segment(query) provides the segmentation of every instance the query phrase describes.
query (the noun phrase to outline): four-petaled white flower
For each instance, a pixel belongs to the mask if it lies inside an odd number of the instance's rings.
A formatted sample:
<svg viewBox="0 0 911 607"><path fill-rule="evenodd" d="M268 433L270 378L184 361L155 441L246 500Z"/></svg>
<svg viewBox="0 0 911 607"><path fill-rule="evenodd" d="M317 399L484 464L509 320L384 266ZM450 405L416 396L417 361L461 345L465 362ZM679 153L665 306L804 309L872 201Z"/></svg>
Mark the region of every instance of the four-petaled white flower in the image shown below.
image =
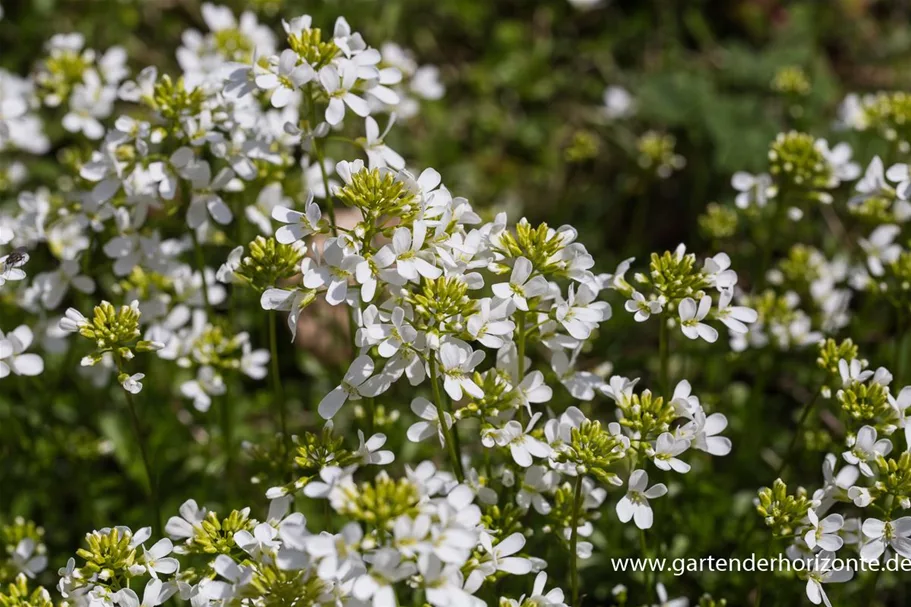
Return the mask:
<svg viewBox="0 0 911 607"><path fill-rule="evenodd" d="M867 539L861 548L861 556L864 560L871 561L878 560L884 553L887 547L891 547L895 552L905 558L911 558L911 517L906 516L890 521L885 521L874 518L866 519L862 526L862 532Z"/></svg>
<svg viewBox="0 0 911 607"><path fill-rule="evenodd" d="M294 97L295 92L305 84L316 79L317 74L307 62L301 62L297 53L290 49L285 49L279 57L276 65L272 67L272 71L257 76L255 80L257 86L266 91L271 91L271 105L276 108L283 108L291 102Z"/></svg>
<svg viewBox="0 0 911 607"><path fill-rule="evenodd" d="M717 330L701 321L705 319L711 307L712 301L710 296L706 295L701 298L697 308L696 302L693 299L688 297L683 299L679 304L678 308L681 324L681 330L688 339L696 339L701 338L710 343L714 343L718 339L718 334Z"/></svg>
<svg viewBox="0 0 911 607"><path fill-rule="evenodd" d="M542 275L531 276L533 269L531 261L524 257L519 257L515 261L508 283L496 283L491 287L494 294L498 297L505 300L511 300L519 310L528 311L528 299L540 296L546 293L548 287L546 279Z"/></svg>
<svg viewBox="0 0 911 607"><path fill-rule="evenodd" d="M363 396L373 396L377 394L370 394L364 385L374 372L374 361L367 355L361 355L354 360L345 374L340 384L323 398L318 405L318 412L325 419L331 419L347 400L358 400Z"/></svg>
<svg viewBox="0 0 911 607"><path fill-rule="evenodd" d="M31 346L33 339L32 330L26 325L21 325L6 335L0 330L0 379L13 374L23 376L33 376L40 375L44 370L44 360L37 354L24 352Z"/></svg>
<svg viewBox="0 0 911 607"><path fill-rule="evenodd" d="M891 451L893 446L890 440L886 438L877 440L877 430L871 426L863 426L858 432L851 449L843 453L844 459L850 464L858 466L862 474L868 477L876 476L869 462L875 462L878 457L888 455Z"/></svg>
<svg viewBox="0 0 911 607"><path fill-rule="evenodd" d="M637 469L631 473L628 483L628 491L616 505L616 511L620 521L626 523L633 519L637 527L644 530L651 528L653 521L653 511L648 500L659 498L667 493L667 487L663 484L659 483L648 488L648 475L645 470Z"/></svg>
<svg viewBox="0 0 911 607"><path fill-rule="evenodd" d="M810 523L810 529L808 529L804 536L804 540L810 549L814 549L818 546L823 550L834 552L840 549L844 543L843 538L838 535L845 522L843 516L839 514L831 514L820 520L815 510L811 509L806 513Z"/></svg>
<svg viewBox="0 0 911 607"><path fill-rule="evenodd" d="M638 322L644 322L653 314L658 314L662 312L663 308L663 302L659 299L653 299L647 300L643 294L637 291L633 291L630 299L626 301L624 306L627 311L634 314L634 319Z"/></svg>

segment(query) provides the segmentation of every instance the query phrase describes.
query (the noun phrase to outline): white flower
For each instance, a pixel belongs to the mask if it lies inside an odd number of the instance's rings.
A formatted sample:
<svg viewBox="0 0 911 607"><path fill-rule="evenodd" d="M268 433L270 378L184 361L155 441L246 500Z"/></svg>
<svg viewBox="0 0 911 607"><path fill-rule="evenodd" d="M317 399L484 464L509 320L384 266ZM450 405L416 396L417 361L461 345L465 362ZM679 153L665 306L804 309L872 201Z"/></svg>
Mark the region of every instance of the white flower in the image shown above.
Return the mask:
<svg viewBox="0 0 911 607"><path fill-rule="evenodd" d="M461 400L463 391L476 398L482 398L484 394L480 387L472 380L472 374L475 368L485 358L485 354L482 350L474 351L469 346L463 342L448 341L440 346L439 356L444 388L448 395L455 401Z"/></svg>
<svg viewBox="0 0 911 607"><path fill-rule="evenodd" d="M277 538L278 530L269 523L260 523L254 528L252 533L246 530L242 530L235 533L233 537L235 544L255 559L259 559L266 555L271 554L274 550L280 546L280 542Z"/></svg>
<svg viewBox="0 0 911 607"><path fill-rule="evenodd" d="M290 199L284 195L281 183L273 182L263 187L257 197L255 204L246 206L245 211L245 217L259 229L261 233L267 236L271 236L274 231L272 227L270 219L273 215L275 209L289 203Z"/></svg>
<svg viewBox="0 0 911 607"><path fill-rule="evenodd" d="M351 92L357 80L358 67L353 61L343 59L336 64L326 66L319 70L319 80L329 98L329 102L325 114L326 121L333 126L341 123L344 118L346 105L359 116L364 117L368 116L370 112L369 106L365 100Z"/></svg>
<svg viewBox="0 0 911 607"><path fill-rule="evenodd" d="M648 488L648 473L644 470L638 469L631 473L628 484L628 493L616 504L616 511L620 521L626 523L633 519L637 527L644 530L650 528L653 522L653 512L648 499L655 499L666 494L667 490L666 486L660 483Z"/></svg>
<svg viewBox="0 0 911 607"><path fill-rule="evenodd" d="M899 163L890 166L886 173L886 177L892 182L897 183L896 192L899 197L904 200L911 198L911 169L908 164Z"/></svg>
<svg viewBox="0 0 911 607"><path fill-rule="evenodd" d="M509 282L493 284L491 288L494 294L498 297L505 300L511 300L518 309L524 311L529 311L527 299L540 296L546 293L548 288L546 279L539 274L529 280L533 270L531 262L524 257L519 257L514 263Z"/></svg>
<svg viewBox="0 0 911 607"><path fill-rule="evenodd" d="M227 388L223 378L213 367L207 365L199 368L196 379L185 382L180 386L180 391L185 397L193 399L193 404L196 409L201 412L207 412L212 403L212 396L217 396L225 394Z"/></svg>
<svg viewBox="0 0 911 607"><path fill-rule="evenodd" d="M228 184L234 177L234 173L231 169L226 167L220 170L213 179L211 172L211 168L208 162L203 160L189 165L183 169L183 175L191 181L193 192L192 198L187 211L187 223L191 229L196 229L203 225L209 215L217 224L224 225L231 223L234 215L229 207L217 193L225 189Z"/></svg>
<svg viewBox="0 0 911 607"><path fill-rule="evenodd" d="M736 272L730 268L731 264L730 257L725 253L719 253L712 257L707 258L704 263L704 270L710 283L714 285L718 290L723 292L731 289L736 285L738 278Z"/></svg>
<svg viewBox="0 0 911 607"><path fill-rule="evenodd" d="M902 251L902 247L893 241L902 232L899 226L892 224L883 224L873 230L868 239L859 238L858 243L867 255L867 264L870 272L874 277L883 276L885 264L889 264L897 260Z"/></svg>
<svg viewBox="0 0 911 607"><path fill-rule="evenodd" d="M840 359L838 365L839 373L844 387L856 382L861 384L874 375L872 371L864 369L864 363L859 359L854 358L849 362L845 359Z"/></svg>
<svg viewBox="0 0 911 607"><path fill-rule="evenodd" d="M871 426L863 426L858 432L853 445L850 450L843 453L844 459L850 464L858 466L861 472L868 477L872 477L876 475L868 462L876 461L879 456L889 455L893 446L890 440L886 438L877 440L877 430Z"/></svg>
<svg viewBox="0 0 911 607"><path fill-rule="evenodd" d="M371 599L373 607L396 607L397 601L392 584L402 581L412 575L417 570L413 562L403 562L400 553L395 549L383 547L378 550L369 557L369 570L355 580L352 591L353 596L360 601L367 601Z"/></svg>
<svg viewBox="0 0 911 607"><path fill-rule="evenodd" d="M384 139L396 121L394 113L390 118L385 130L381 134L375 118L368 116L365 120L365 139L361 142L368 157L368 165L370 169L388 167L399 171L405 167L405 160L400 155L385 144Z"/></svg>
<svg viewBox="0 0 911 607"><path fill-rule="evenodd" d="M659 299L646 300L643 294L637 291L633 291L630 299L626 301L624 306L627 311L634 314L634 319L638 322L642 322L647 321L651 314L659 314L663 309L663 302Z"/></svg>
<svg viewBox="0 0 911 607"><path fill-rule="evenodd" d="M494 307L492 298L483 298L478 303L477 312L467 318L466 327L469 333L483 345L490 348L499 349L506 343L506 339L515 329L515 323L508 319L510 306L509 300L503 300Z"/></svg>
<svg viewBox="0 0 911 607"><path fill-rule="evenodd" d="M533 457L544 458L551 456L552 449L545 443L530 435L531 430L542 414L540 412L534 415L529 423L524 429L518 421L512 420L506 423L502 429L492 429L482 434L481 443L488 448L496 445L500 447L509 447L513 459L519 466L527 468L533 464Z"/></svg>
<svg viewBox="0 0 911 607"><path fill-rule="evenodd" d="M304 488L304 494L309 497L319 499L328 499L338 485L350 482L350 475L353 468L340 468L336 466L328 466L321 469L319 474L320 480L311 480ZM274 500L274 498L267 493L267 497Z"/></svg>
<svg viewBox="0 0 911 607"><path fill-rule="evenodd" d="M93 293L95 289L95 281L87 275L81 274L81 268L77 260L63 260L57 271L43 273L36 275L33 283L40 293L42 304L47 310L53 310L58 307L67 293L71 285L82 293L89 294Z"/></svg>
<svg viewBox="0 0 911 607"><path fill-rule="evenodd" d="M392 242L380 249L374 257L374 262L378 268L386 268L395 263L395 270L402 279L415 282L419 281L421 277L435 279L442 275L442 271L431 263L433 259L430 252L421 252L426 236L427 227L424 221L418 220L413 223L413 232L406 227L397 227L393 233ZM382 275L389 279L388 272Z"/></svg>
<svg viewBox="0 0 911 607"><path fill-rule="evenodd" d="M44 361L39 355L24 353L33 342L33 332L27 325L21 325L6 335L0 330L0 379L8 376L12 373L22 376L38 376L44 371Z"/></svg>
<svg viewBox="0 0 911 607"><path fill-rule="evenodd" d="M353 361L343 378L341 383L321 400L318 406L318 412L325 419L331 419L347 400L359 400L363 394L360 389L373 373L374 367L374 361L367 355L361 355Z"/></svg>
<svg viewBox="0 0 911 607"><path fill-rule="evenodd" d="M253 350L249 341L245 341L243 345L239 369L244 374L254 379L260 380L266 377L268 373L267 366L270 361L271 355L268 350L264 349Z"/></svg>
<svg viewBox="0 0 911 607"><path fill-rule="evenodd" d="M636 106L634 98L627 90L619 86L613 85L607 87L603 93L604 113L610 119L626 118L634 114L636 110ZM602 0L576 0L577 6L581 6L583 2L591 6L599 4Z"/></svg>
<svg viewBox="0 0 911 607"><path fill-rule="evenodd" d="M170 517L165 526L165 532L173 539L178 539L182 540L192 538L196 533L199 526L205 518L207 513L205 508L200 509L195 500L190 499L183 503L179 509L180 516L174 516Z"/></svg>
<svg viewBox="0 0 911 607"><path fill-rule="evenodd" d="M169 575L178 571L179 567L179 561L175 558L167 556L173 551L173 545L170 539L164 538L157 542L148 550L143 547L143 562L149 575L156 579L159 574Z"/></svg>
<svg viewBox="0 0 911 607"><path fill-rule="evenodd" d="M480 543L485 552L478 560L478 566L469 575L464 587L467 592L474 593L480 588L486 578L494 575L498 572L504 572L516 575L523 575L529 573L532 569L532 562L527 558L512 556L523 548L526 542L524 535L518 532L510 534L494 546L489 533L481 532L480 537Z"/></svg>
<svg viewBox="0 0 911 607"><path fill-rule="evenodd" d="M275 238L279 243L288 244L298 241L311 234L320 232L319 223L321 219L321 211L318 205L313 200L314 193L309 190L304 206L306 212L302 213L281 205L275 206L271 212L272 218L287 225L279 227L275 233Z"/></svg>
<svg viewBox="0 0 911 607"><path fill-rule="evenodd" d="M413 442L420 442L432 436L437 435L441 446L445 446L445 436L440 423L437 407L425 398L421 397L416 397L411 404L411 410L422 420L413 424L408 428L407 435L408 439ZM452 417L449 413L444 411L444 419L446 420L447 428L451 427L453 423Z"/></svg>
<svg viewBox="0 0 911 607"><path fill-rule="evenodd" d="M735 203L738 208L745 209L754 205L760 208L764 207L768 202L776 193L771 176L767 174L752 175L742 171L734 173L731 182L733 188L739 191L735 199Z"/></svg>
<svg viewBox="0 0 911 607"><path fill-rule="evenodd" d="M911 558L911 517L906 516L890 521L884 521L874 518L866 519L862 526L862 532L868 539L861 548L861 557L867 561L877 560L882 556L888 546L900 555L906 558Z"/></svg>
<svg viewBox="0 0 911 607"><path fill-rule="evenodd" d="M674 435L668 432L663 432L657 439L652 458L655 466L662 470L673 470L680 473L686 473L691 469L690 465L675 457L688 449L690 445L689 440L676 438Z"/></svg>
<svg viewBox="0 0 911 607"><path fill-rule="evenodd" d="M531 403L539 403L550 402L554 391L545 383L543 372L535 370L526 375L525 377L517 388L517 395L520 405L524 406L531 416Z"/></svg>
<svg viewBox="0 0 911 607"><path fill-rule="evenodd" d="M2 286L7 282L18 281L23 280L26 276L26 272L20 268L27 263L29 259L28 253L20 249L13 252L7 255L0 257L0 286Z"/></svg>
<svg viewBox="0 0 911 607"><path fill-rule="evenodd" d="M560 478L558 473L552 470L548 470L542 466L536 465L528 468L525 472L524 477L516 498L516 503L525 510L532 507L540 514L547 515L551 510L551 505L543 495L555 490Z"/></svg>
<svg viewBox="0 0 911 607"><path fill-rule="evenodd" d="M37 546L36 542L31 538L24 538L16 544L11 556L13 568L33 579L47 567L47 556L43 554L36 554Z"/></svg>
<svg viewBox="0 0 911 607"><path fill-rule="evenodd" d="M345 525L339 533L334 535L324 531L317 535L308 536L304 540L305 551L318 563L317 574L320 578L325 580L344 579L351 572L363 566L359 548L364 535L360 525L352 522Z"/></svg>
<svg viewBox="0 0 911 607"><path fill-rule="evenodd" d="M718 339L718 334L717 330L706 324L701 322L707 315L710 309L712 301L710 296L706 295L700 301L697 309L697 304L693 299L688 297L682 300L679 305L678 310L681 322L681 331L690 339L694 339L701 338L710 343L714 343Z"/></svg>
<svg viewBox="0 0 911 607"><path fill-rule="evenodd" d="M676 431L677 436L690 440L693 448L703 451L715 456L724 456L731 452L732 445L730 439L718 435L726 428L728 423L726 417L720 413L714 413L706 417L700 405L692 414L692 420Z"/></svg>
<svg viewBox="0 0 911 607"><path fill-rule="evenodd" d="M591 400L595 395L595 390L605 384L600 377L589 371L578 371L574 370L575 359L579 351L578 347L569 357L562 349L554 352L551 359L551 365L552 369L560 381L573 397L580 400Z"/></svg>
<svg viewBox="0 0 911 607"><path fill-rule="evenodd" d="M123 388L128 392L132 394L136 394L140 393L143 387L141 380L145 378L145 374L141 373L138 373L131 375L124 373L119 380Z"/></svg>
<svg viewBox="0 0 911 607"><path fill-rule="evenodd" d="M612 311L608 302L596 301L597 293L587 285L583 284L576 289L574 285L570 285L567 298L556 306L556 319L572 337L578 340L588 339L599 323L610 318Z"/></svg>
<svg viewBox="0 0 911 607"><path fill-rule="evenodd" d="M834 562L835 556L832 552L822 551L814 558L810 557L810 563L818 563L819 567L809 573L806 588L807 596L812 603L817 605L823 603L828 607L833 607L824 590L823 584L830 583L839 583L849 581L853 576L853 572L846 568L834 569Z"/></svg>
<svg viewBox="0 0 911 607"><path fill-rule="evenodd" d="M323 265L309 267L304 273L304 286L309 289L326 288L325 299L328 304L335 306L347 300L349 281L353 276L357 267L364 259L358 255L348 254L339 240L331 240L325 247L323 253Z"/></svg>
<svg viewBox="0 0 911 607"><path fill-rule="evenodd" d="M848 488L847 495L849 499L853 502L855 506L862 508L869 506L873 501L873 497L868 487L852 486Z"/></svg>
<svg viewBox="0 0 911 607"><path fill-rule="evenodd" d="M362 431L358 429L359 446L355 454L363 464L386 465L394 461L395 457L391 450L380 450L386 442L386 436L380 433L373 435L370 439L366 440Z"/></svg>
<svg viewBox="0 0 911 607"><path fill-rule="evenodd" d="M830 149L825 139L819 139L816 144L831 166L833 175L834 185L844 181L853 181L860 175L861 169L857 163L851 162L852 150L849 144L844 142L840 142Z"/></svg>
<svg viewBox="0 0 911 607"><path fill-rule="evenodd" d="M156 578L152 578L146 584L143 592L143 596L141 604L137 594L132 590L128 588L124 588L115 593L115 602L121 607L156 607L163 604L172 596L176 593L177 589L176 585L169 583L165 583Z"/></svg>
<svg viewBox="0 0 911 607"><path fill-rule="evenodd" d="M301 61L297 53L290 49L286 49L282 53L272 71L256 77L255 82L258 87L266 91L271 91L271 105L276 108L282 108L289 104L294 97L295 92L305 84L317 78L316 73L308 63Z"/></svg>
<svg viewBox="0 0 911 607"><path fill-rule="evenodd" d="M720 293L715 316L728 328L731 333L744 334L749 330L745 323L754 324L758 319L758 315L756 311L751 308L743 306L731 306L730 303L733 297L733 291L729 290L725 290Z"/></svg>
<svg viewBox="0 0 911 607"><path fill-rule="evenodd" d="M290 289L270 288L265 290L261 296L260 303L264 310L284 311L289 312L287 321L292 341L296 338L299 317L303 309L311 298L310 293L297 289ZM304 274L309 266L310 258L304 258Z"/></svg>
<svg viewBox="0 0 911 607"><path fill-rule="evenodd" d="M817 546L824 550L834 552L840 549L845 542L838 534L844 525L844 518L839 514L831 514L820 521L815 511L812 508L806 513L812 527L805 533L804 538L807 545L810 549L815 549Z"/></svg>

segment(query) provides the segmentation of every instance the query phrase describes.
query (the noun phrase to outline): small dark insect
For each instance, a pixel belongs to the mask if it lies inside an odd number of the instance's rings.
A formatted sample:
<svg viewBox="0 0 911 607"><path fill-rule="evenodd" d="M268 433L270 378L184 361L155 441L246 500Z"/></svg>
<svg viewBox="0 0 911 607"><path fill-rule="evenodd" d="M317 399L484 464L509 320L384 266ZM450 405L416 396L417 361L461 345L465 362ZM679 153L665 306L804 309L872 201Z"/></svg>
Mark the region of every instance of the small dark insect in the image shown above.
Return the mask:
<svg viewBox="0 0 911 607"><path fill-rule="evenodd" d="M4 263L6 268L12 268L20 266L27 262L29 258L26 247L22 246L15 249L9 253Z"/></svg>

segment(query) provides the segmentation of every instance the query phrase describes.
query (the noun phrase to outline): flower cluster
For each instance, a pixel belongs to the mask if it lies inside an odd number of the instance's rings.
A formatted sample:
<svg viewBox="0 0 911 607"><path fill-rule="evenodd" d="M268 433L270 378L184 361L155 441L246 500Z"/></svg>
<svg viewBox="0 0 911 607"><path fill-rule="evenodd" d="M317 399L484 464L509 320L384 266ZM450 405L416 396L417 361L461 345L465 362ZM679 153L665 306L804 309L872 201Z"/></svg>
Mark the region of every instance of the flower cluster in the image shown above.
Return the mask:
<svg viewBox="0 0 911 607"><path fill-rule="evenodd" d="M93 52L79 33L53 36L27 79L0 71L0 378L25 403L74 377L92 386L60 400L98 396L99 425L127 479L141 483L149 526L107 526L94 530L59 572L56 590L67 606L103 607L323 605L561 607L605 602L637 604L639 588L590 591L581 578L638 538L640 555L680 553L686 519L665 496L718 501L710 457L749 458L733 451L742 441L777 472L755 498L754 533L764 524L795 562L851 554L870 561L911 554L911 428L906 341L911 300L911 170L904 93L885 93L846 100L841 125L886 139L889 153L870 159L863 176L849 146L792 129L770 141L763 173L734 173L730 200L710 204L698 223L717 253L701 257L684 246L653 253L638 270L632 257L605 274L576 227L519 219L469 202L434 168L416 166L396 149L396 131L445 92L436 67L419 65L415 54L389 41L374 48L341 16L326 30L307 14L268 28L255 15L205 3L200 12L207 31L186 30L176 54L179 74L151 66L133 73L122 48ZM595 114L635 166L632 190L686 170L674 135L648 123L638 136L624 129L625 119L650 120L630 91L612 84ZM32 583L49 565L41 528L20 518L0 527L0 606L51 605L51 592ZM757 419L778 414L769 396L805 400L784 455L778 438L749 436ZM191 459L185 469L214 476L224 494L197 502L166 487L174 457ZM789 117L797 121L813 87L802 67L789 65L763 84L788 102ZM21 158L49 150L52 122L66 130L56 180L30 174ZM801 446L824 460L822 488L810 493L785 474L799 463ZM587 128L568 131L567 161L581 165L599 155L600 141ZM829 604L823 583L847 581L851 574L823 567L806 571L808 599ZM891 370L870 368L858 351L891 335ZM675 606L657 571L633 578L652 602ZM622 322L643 335L629 351L603 349ZM194 456L161 448L162 434L185 428ZM872 332L845 340L866 313ZM734 604L761 603L761 585L752 597L731 597ZM10 419L33 414L16 400ZM772 378L776 358L794 367ZM256 497L271 502L263 517L252 503ZM164 520L161 512L182 502L177 515ZM726 605L706 594L700 606ZM807 428L819 416L825 428Z"/></svg>

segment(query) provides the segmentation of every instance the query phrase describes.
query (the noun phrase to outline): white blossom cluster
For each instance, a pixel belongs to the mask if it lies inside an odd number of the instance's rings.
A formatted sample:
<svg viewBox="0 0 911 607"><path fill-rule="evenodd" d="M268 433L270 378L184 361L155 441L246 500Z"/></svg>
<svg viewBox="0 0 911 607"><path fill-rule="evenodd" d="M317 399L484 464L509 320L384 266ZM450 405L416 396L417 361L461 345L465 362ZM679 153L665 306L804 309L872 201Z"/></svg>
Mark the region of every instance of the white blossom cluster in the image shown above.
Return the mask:
<svg viewBox="0 0 911 607"><path fill-rule="evenodd" d="M146 352L195 374L175 389L201 413L226 396L231 376L266 379L273 355L248 332L227 328L221 312L243 288L257 292L264 316L286 315L291 340L307 307L317 299L349 313L353 360L336 386L313 409L329 422L317 440L333 441L334 421L351 415L349 402L373 403L385 395L410 393L410 442L439 442L448 456L446 467L425 460L397 478L384 471L365 481L364 465L389 466L395 459L382 433L360 434L356 451L284 437L299 453L282 452L295 479L266 490L272 505L265 521L255 521L244 508L221 518L189 500L165 527L168 537L151 543L151 528L106 527L88 534L85 548L60 571L59 590L70 605L153 607L176 597L194 605L267 604L288 595L312 604L393 606L409 592L435 606L578 604L577 561L592 557L594 524L609 502L620 522L651 529L654 501L667 494L666 484L649 482L649 470L686 475L697 452L723 457L731 450L724 414L705 410L685 379L668 395L637 389L638 381L579 368L579 356L612 313L602 296L625 285L623 265L613 276L593 274L595 262L571 226L511 224L503 213L486 222L467 200L452 194L434 168L415 171L384 140L397 115L406 118L418 111L418 100L439 98L443 92L435 68L417 65L410 53L391 43L373 49L341 17L327 36L306 15L283 23L287 48L249 12L237 18L226 8L205 4L201 10L209 32L186 31L176 55L183 73L175 79L151 66L131 76L122 49L92 52L76 34L55 36L31 80L8 79L3 87L3 138L19 147L34 103L63 108L63 127L94 142L91 154L69 158L71 175L55 187L21 192L11 214L0 215L0 289L35 321L0 334L0 376L42 374L45 354L81 350L83 367L97 385L120 382L131 409L149 378L134 369ZM665 295L628 292L638 321L653 313L691 339L717 340L711 317L741 335L756 316L749 308L730 305L738 277L723 253L698 266L681 247L643 283ZM529 551L522 521L527 516L545 516L548 534L569 553L574 573L562 590L547 583L547 562ZM574 405L557 414L548 406L560 384L577 401L612 400L616 419L604 424ZM293 496L326 501L334 516L317 523L291 511ZM353 131L361 158L335 162L325 156L327 142ZM534 573L524 597L496 596L494 580ZM205 265L205 254L229 244L231 251L218 269ZM342 205L355 211L354 225L344 226L335 216ZM131 303L118 308L104 300L87 314L98 293ZM301 181L299 193L287 186L288 173ZM37 258L51 260L49 267L33 270ZM20 560L33 562L25 545Z"/></svg>
<svg viewBox="0 0 911 607"><path fill-rule="evenodd" d="M784 499L779 486L758 501L768 524L791 539L786 550L788 558L806 561L806 593L812 603L831 605L823 584L851 581L856 572L850 567L834 568L834 559L884 562L896 555L902 558L911 558L911 517L901 515L911 507L911 498L907 497L907 472L911 463L911 425L907 424L906 413L911 404L911 387L904 387L896 395L891 392L892 375L884 366L872 371L866 368L866 360L842 358L838 362L838 374L832 379L837 388L835 399L856 420L845 441L843 452L826 454L822 469L823 485L810 495L800 488L794 500ZM783 528L778 527L784 514L792 515L792 522ZM772 495L772 502L764 501Z"/></svg>
<svg viewBox="0 0 911 607"><path fill-rule="evenodd" d="M700 258L684 246L652 256L637 272L629 258L604 275L572 226L549 226L487 213L449 189L436 169L415 167L386 141L392 128L444 94L439 72L391 41L373 48L341 17L325 32L306 15L284 22L280 36L246 13L203 3L205 31L187 30L176 53L181 73L173 77L152 66L132 74L123 48L93 51L77 33L53 36L29 78L0 72L0 151L43 154L50 146L40 114L49 109L83 146L59 155L63 177L31 191L18 187L29 177L21 161L0 165L0 185L16 202L0 210L0 302L25 321L0 319L0 379L41 376L52 359L62 359L98 387L115 386L133 415L149 381L205 416L230 403L233 384L273 381L275 444L246 444L246 455L264 454L273 470L255 478L271 505L264 520L253 519L250 507L219 514L189 500L160 528L105 527L87 534L85 544L60 572L58 590L68 605L151 607L178 600L197 606L290 604L556 607L581 604L580 561L599 567L597 523L608 517L626 537L660 524L666 495L686 492L686 475L732 450L725 408L670 371L672 352L785 351L818 344L829 379L816 395L841 410L847 438L845 453L826 457L822 490L789 494L781 479L755 502L767 525L792 542L786 553L795 560L850 551L868 560L911 555L911 517L892 517L911 506L911 450L895 453L911 402L911 387L892 395L889 370L869 371L848 342L825 340L850 326L852 301L872 295L899 308L909 301L911 262L906 225L911 217L911 168L875 157L862 177L849 146L797 132L782 133L771 143L766 174L735 173L731 214L749 227L760 272L746 274L727 252ZM323 427L288 430L275 329L296 343L314 309L329 310L344 365L305 414ZM658 328L658 358L648 387L588 358L618 295L633 322ZM876 129L905 153L899 98L882 95L847 102L842 125L857 130ZM685 166L671 135L650 130L637 141L638 165L663 179ZM11 549L11 569L32 578L48 566L41 538L28 529ZM818 216L845 246L832 256L820 240L804 245L788 230ZM612 124L637 113L636 99L614 85L605 91L601 116ZM820 569L806 575L809 600L830 605L822 584L849 580L848 573ZM855 239L833 209L841 202L866 235ZM268 321L268 347L246 322L250 317ZM157 498L144 444L140 444L151 502ZM162 367L179 374L180 380L145 376ZM835 195L852 182L856 193L845 202ZM658 582L660 604L686 604L671 600ZM343 160L326 153L346 148L354 152ZM543 558L565 554L566 566ZM500 580L525 594L504 592ZM582 10L600 3L572 1Z"/></svg>

